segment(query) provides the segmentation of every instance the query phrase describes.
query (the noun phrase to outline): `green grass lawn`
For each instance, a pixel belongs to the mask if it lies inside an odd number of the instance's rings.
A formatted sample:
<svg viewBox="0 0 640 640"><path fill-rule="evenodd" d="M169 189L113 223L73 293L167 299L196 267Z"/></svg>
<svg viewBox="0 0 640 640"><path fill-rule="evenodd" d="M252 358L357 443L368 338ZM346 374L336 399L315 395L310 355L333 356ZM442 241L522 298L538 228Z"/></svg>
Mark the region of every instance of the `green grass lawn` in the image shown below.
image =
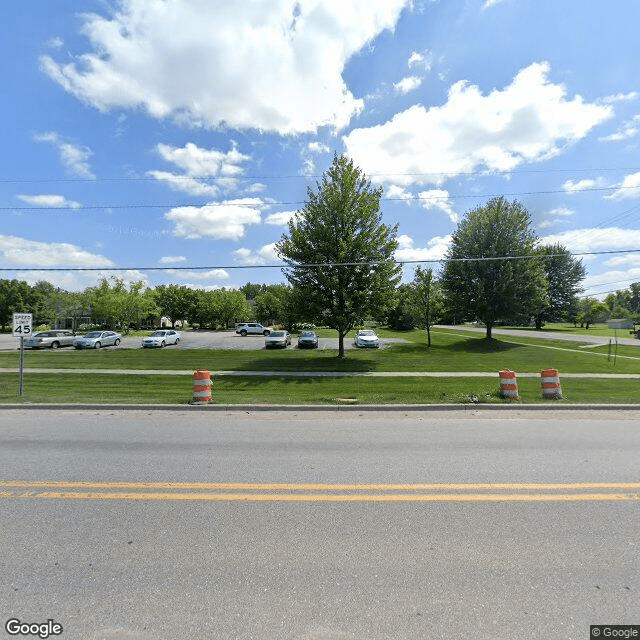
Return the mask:
<svg viewBox="0 0 640 640"><path fill-rule="evenodd" d="M499 397L499 378L490 378L343 378L213 377L212 400L217 404L298 404L302 405L387 404L445 404L478 402L484 404L515 404ZM17 396L18 374L0 374L0 403L72 403L173 404L189 404L192 399L192 376L94 374L88 377L75 374L31 374L25 377L24 393L21 399ZM588 403L637 404L640 400L640 384L638 380L561 379L564 400L542 400L538 378L520 378L518 382L521 403L544 403L550 406L559 403Z"/></svg>
<svg viewBox="0 0 640 640"><path fill-rule="evenodd" d="M353 399L362 404L380 403L417 404L468 402L474 396L479 402L504 403L499 394L498 372L505 368L521 373L536 373L547 368L559 369L566 403L640 403L640 380L562 379L562 373L640 373L640 348L619 346L616 358L608 356L607 349L580 349L580 343L555 340L549 341L532 338L499 338L488 344L484 337L462 331L437 329L432 332L432 346L428 349L424 330L401 333L379 331L383 337L402 337L409 342L375 350L348 350L346 359L337 359L337 350L301 351L294 349L279 352L231 350L167 350L30 351L25 354L25 367L68 369L76 368L152 370L165 371L207 369L214 373L219 371L392 372L488 372L496 377L445 378L413 377L355 378L214 377L214 399L221 404L255 403L260 404L340 404L343 400ZM25 374L25 391L21 402L93 402L185 404L191 401L191 376L92 374L29 374ZM518 378L522 403L543 402L538 378ZM17 373L0 374L0 402L17 402ZM1 352L0 368L18 368L18 352Z"/></svg>
<svg viewBox="0 0 640 640"><path fill-rule="evenodd" d="M574 327L573 324L559 323L549 323L544 325L541 331L546 332L564 333L574 335L590 335L613 338L633 338L629 329L609 329L606 323L598 323L590 325L589 329L582 327ZM536 331L535 327L527 326L515 326L511 327L494 327L497 329L503 328L508 329L516 329L524 331Z"/></svg>

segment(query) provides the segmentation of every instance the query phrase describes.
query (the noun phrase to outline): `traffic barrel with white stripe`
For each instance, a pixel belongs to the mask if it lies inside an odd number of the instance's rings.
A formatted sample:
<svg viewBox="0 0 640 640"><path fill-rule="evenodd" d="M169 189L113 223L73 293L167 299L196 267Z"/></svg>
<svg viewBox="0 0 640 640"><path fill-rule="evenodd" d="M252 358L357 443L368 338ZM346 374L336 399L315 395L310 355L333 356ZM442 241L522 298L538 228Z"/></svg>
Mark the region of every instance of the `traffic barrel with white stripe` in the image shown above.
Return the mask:
<svg viewBox="0 0 640 640"><path fill-rule="evenodd" d="M543 399L562 399L562 393L560 384L558 371L555 369L546 369L541 372L541 383Z"/></svg>
<svg viewBox="0 0 640 640"><path fill-rule="evenodd" d="M212 384L209 370L196 370L193 375L193 403L204 404L212 401Z"/></svg>
<svg viewBox="0 0 640 640"><path fill-rule="evenodd" d="M512 399L519 399L516 373L510 370L506 369L499 372L500 380L500 393L502 397Z"/></svg>

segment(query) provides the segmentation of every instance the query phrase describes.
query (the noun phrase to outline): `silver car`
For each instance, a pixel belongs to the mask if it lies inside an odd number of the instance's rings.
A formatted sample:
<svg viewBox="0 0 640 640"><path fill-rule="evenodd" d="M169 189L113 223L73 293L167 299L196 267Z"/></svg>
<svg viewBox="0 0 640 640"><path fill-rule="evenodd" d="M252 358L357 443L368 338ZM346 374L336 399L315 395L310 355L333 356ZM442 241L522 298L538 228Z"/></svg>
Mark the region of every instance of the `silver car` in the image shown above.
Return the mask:
<svg viewBox="0 0 640 640"><path fill-rule="evenodd" d="M80 338L76 338L73 342L73 346L77 349L93 348L98 349L104 346L117 346L121 343L122 336L116 332L110 331L91 331Z"/></svg>
<svg viewBox="0 0 640 640"><path fill-rule="evenodd" d="M318 336L314 331L310 330L303 330L300 334L298 338L298 348L318 348Z"/></svg>
<svg viewBox="0 0 640 640"><path fill-rule="evenodd" d="M66 330L51 330L47 331L42 331L32 334L29 338L24 341L24 346L32 349L49 348L55 349L66 346L72 346L76 337L73 332Z"/></svg>
<svg viewBox="0 0 640 640"><path fill-rule="evenodd" d="M285 348L291 344L291 335L289 332L282 330L278 330L276 331L272 331L265 339L265 346L267 349L270 348L280 347Z"/></svg>
<svg viewBox="0 0 640 640"><path fill-rule="evenodd" d="M162 348L170 344L178 344L180 340L180 333L174 330L158 330L142 340L142 348L158 347Z"/></svg>

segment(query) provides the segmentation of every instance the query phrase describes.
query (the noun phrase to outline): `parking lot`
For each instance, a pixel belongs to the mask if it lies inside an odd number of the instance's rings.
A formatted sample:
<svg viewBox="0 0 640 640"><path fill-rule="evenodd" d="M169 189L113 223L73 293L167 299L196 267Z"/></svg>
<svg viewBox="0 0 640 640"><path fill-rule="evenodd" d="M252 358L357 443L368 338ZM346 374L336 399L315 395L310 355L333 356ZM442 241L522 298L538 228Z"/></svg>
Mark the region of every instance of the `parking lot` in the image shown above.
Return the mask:
<svg viewBox="0 0 640 640"><path fill-rule="evenodd" d="M180 344L164 347L168 349L222 349L265 350L265 344L264 337L260 335L243 337L232 331L195 331L181 332ZM20 339L9 334L0 334L0 351L11 351L19 349ZM103 349L141 349L142 336L133 337L123 336L121 344L117 347L103 347ZM338 337L334 338L319 338L319 344L318 349L338 349ZM407 341L397 338L380 338L381 348L383 348L388 344ZM350 332L349 336L344 339L345 350L355 348L353 344L353 336L354 332ZM292 344L288 349L297 348L295 334L292 338ZM68 347L59 350L75 352L75 348Z"/></svg>

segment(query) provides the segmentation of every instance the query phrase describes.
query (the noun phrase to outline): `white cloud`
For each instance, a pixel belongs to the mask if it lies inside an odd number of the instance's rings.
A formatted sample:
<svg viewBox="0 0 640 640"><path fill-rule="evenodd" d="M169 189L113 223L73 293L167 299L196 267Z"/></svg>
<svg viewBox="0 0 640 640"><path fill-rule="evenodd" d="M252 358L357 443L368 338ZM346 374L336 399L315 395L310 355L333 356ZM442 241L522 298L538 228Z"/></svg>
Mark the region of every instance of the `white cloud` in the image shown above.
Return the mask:
<svg viewBox="0 0 640 640"><path fill-rule="evenodd" d="M553 208L548 214L548 217L537 224L537 230L541 231L551 227L559 223L565 223L566 219L575 215L574 211L566 207Z"/></svg>
<svg viewBox="0 0 640 640"><path fill-rule="evenodd" d="M397 185L392 184L385 187L384 200L404 200L408 202L408 203L415 199L415 197L411 192L406 189L402 187Z"/></svg>
<svg viewBox="0 0 640 640"><path fill-rule="evenodd" d="M283 212L279 212L268 215L265 219L265 223L268 224L278 226L286 226L291 219L296 215L297 211L285 211Z"/></svg>
<svg viewBox="0 0 640 640"><path fill-rule="evenodd" d="M187 258L184 256L162 256L159 261L160 264L176 264L186 262Z"/></svg>
<svg viewBox="0 0 640 640"><path fill-rule="evenodd" d="M108 269L98 271L41 271L37 270L21 271L16 273L14 277L25 281L32 285L40 281L46 281L57 287L67 291L82 291L88 287L97 286L103 278L109 279L112 278L120 278L127 282L142 281L145 288L149 286L149 279L146 274L138 270L113 271Z"/></svg>
<svg viewBox="0 0 640 640"><path fill-rule="evenodd" d="M165 184L175 191L186 193L193 196L217 196L220 192L219 187L214 184L208 184L189 176L179 175L163 171L154 170L146 172L148 175Z"/></svg>
<svg viewBox="0 0 640 640"><path fill-rule="evenodd" d="M626 199L635 199L640 198L640 172L628 175L624 178L622 184L611 194L605 197L605 199L619 200Z"/></svg>
<svg viewBox="0 0 640 640"><path fill-rule="evenodd" d="M483 6L483 10L494 6L506 0L485 0L485 2Z"/></svg>
<svg viewBox="0 0 640 640"><path fill-rule="evenodd" d="M417 67L422 68L426 71L431 71L432 62L431 61L432 55L430 51L426 51L422 53L416 52L414 51L409 58L407 64L408 67L413 68Z"/></svg>
<svg viewBox="0 0 640 640"><path fill-rule="evenodd" d="M36 207L65 208L77 209L82 208L82 204L76 201L69 200L65 197L61 195L47 194L42 194L38 195L19 195L17 196L20 200Z"/></svg>
<svg viewBox="0 0 640 640"><path fill-rule="evenodd" d="M589 275L585 278L583 285L585 290L584 294L601 299L612 290L619 290L628 287L631 283L640 281L640 263L636 263L635 268L625 268L625 270L613 270L599 273L595 275ZM598 291L593 291L593 289L598 289Z"/></svg>
<svg viewBox="0 0 640 640"><path fill-rule="evenodd" d="M204 149L191 142L180 148L160 143L157 147L157 151L162 158L183 170L185 174L194 177L215 177L220 176L231 177L243 174L243 169L240 165L251 158L241 152L234 146L227 154L214 149Z"/></svg>
<svg viewBox="0 0 640 640"><path fill-rule="evenodd" d="M60 49L64 45L64 41L60 38L58 37L54 37L47 41L47 46L53 49Z"/></svg>
<svg viewBox="0 0 640 640"><path fill-rule="evenodd" d="M261 220L260 208L265 205L261 199L241 199L208 204L200 207L194 206L177 207L165 214L165 218L174 223L173 236L191 239L196 239L206 237L229 240L238 240L244 236L246 226L250 224L259 224Z"/></svg>
<svg viewBox="0 0 640 640"><path fill-rule="evenodd" d="M628 229L616 227L608 228L588 228L569 230L561 233L549 235L540 239L540 244L561 244L571 251L577 253L583 252L623 250L636 249L640 246L640 229Z"/></svg>
<svg viewBox="0 0 640 640"><path fill-rule="evenodd" d="M425 191L419 193L420 203L423 208L427 210L435 209L445 213L453 223L458 223L460 219L459 215L457 214L449 197L449 192L441 189L435 189L431 190Z"/></svg>
<svg viewBox="0 0 640 640"><path fill-rule="evenodd" d="M93 49L68 63L57 62L50 56L40 57L44 72L79 99L104 111L116 108L143 108L154 118L171 118L193 126L251 128L288 134L315 131L320 125L342 129L363 107L363 102L352 95L341 76L346 62L384 30L393 29L402 10L411 4L410 0L309 0L302 3L291 0L226 0L223 4L206 0L174 0L170 2L133 0L121 0L110 18L85 13L83 30Z"/></svg>
<svg viewBox="0 0 640 640"><path fill-rule="evenodd" d="M406 234L398 237L399 246L395 253L396 260L401 261L416 261L420 260L427 261L439 261L443 259L451 241L451 236L437 236L431 239L425 247L419 248L414 246L414 240Z"/></svg>
<svg viewBox="0 0 640 640"><path fill-rule="evenodd" d="M0 235L0 263L8 267L38 267L42 268L47 267L51 268L60 267L81 267L94 268L115 266L113 262L107 258L98 254L91 253L75 245L68 243L47 243L14 236L8 236Z"/></svg>
<svg viewBox="0 0 640 640"><path fill-rule="evenodd" d="M275 263L280 262L280 258L276 250L276 243L272 243L263 246L255 252L245 248L238 249L233 252L235 257L236 261L245 266L255 266Z"/></svg>
<svg viewBox="0 0 640 640"><path fill-rule="evenodd" d="M422 83L423 79L418 76L408 76L393 85L395 90L400 94L404 95L418 88Z"/></svg>
<svg viewBox="0 0 640 640"><path fill-rule="evenodd" d="M74 144L64 139L57 132L47 132L40 134L35 134L34 139L39 142L46 142L51 144L56 147L59 153L62 164L73 173L79 176L91 179L96 178L89 165L89 160L93 153L88 147Z"/></svg>
<svg viewBox="0 0 640 640"><path fill-rule="evenodd" d="M494 90L484 97L478 87L463 81L454 84L444 105L427 109L421 105L414 105L382 125L354 130L343 138L347 152L361 168L370 174L405 174L402 179L394 175L394 182L406 185L417 183L439 185L451 177L476 170L509 171L524 163L538 161L558 155L566 145L583 138L596 126L610 117L614 110L609 106L587 103L579 96L567 99L564 85L551 83L547 77L550 70L548 63L534 63L518 73L511 84L503 90Z"/></svg>
<svg viewBox="0 0 640 640"><path fill-rule="evenodd" d="M569 193L577 193L583 191L587 191L605 188L607 187L607 181L603 178L599 178L595 179L583 179L578 181L568 180L562 185L564 190Z"/></svg>
<svg viewBox="0 0 640 640"><path fill-rule="evenodd" d="M101 278L113 275L124 277L127 281L140 280L146 281L145 276L138 271L124 272L113 272L108 269L115 266L113 262L104 256L87 251L76 245L68 243L49 243L31 240L21 237L0 235L0 263L6 268L29 269L25 271L15 272L10 276L27 282L32 285L41 280L47 281L60 288L71 291L78 291L97 284ZM105 269L102 271L70 271L74 268ZM41 269L53 269L62 268L67 269L62 271L45 271Z"/></svg>
<svg viewBox="0 0 640 640"><path fill-rule="evenodd" d="M175 147L161 143L157 145L156 151L166 161L173 164L181 170L179 174L156 170L147 172L150 176L169 185L172 189L196 196L216 196L223 190L227 191L237 188L239 182L238 178L243 174L244 170L242 164L251 158L237 150L235 146L226 153L213 149L203 149L192 143L187 143L183 148ZM204 180L215 180L210 183Z"/></svg>
<svg viewBox="0 0 640 640"><path fill-rule="evenodd" d="M601 101L606 104L610 104L623 101L632 101L638 98L639 94L635 90L626 94L620 93L604 97Z"/></svg>
<svg viewBox="0 0 640 640"><path fill-rule="evenodd" d="M550 211L550 215L553 217L570 217L575 215L575 211L566 207L558 207L560 208L555 208Z"/></svg>
<svg viewBox="0 0 640 640"><path fill-rule="evenodd" d="M182 280L189 279L201 281L210 280L224 280L229 278L229 274L225 269L217 268L219 269L205 270L190 270L168 269L164 272L173 278L177 278Z"/></svg>
<svg viewBox="0 0 640 640"><path fill-rule="evenodd" d="M626 140L636 136L640 131L640 113L622 126L618 131L611 135L599 138L602 141L613 142Z"/></svg>
<svg viewBox="0 0 640 640"><path fill-rule="evenodd" d="M631 254L628 254L616 256L609 259L605 261L605 265L609 267L619 267L623 266L627 268L632 269L630 268L640 269L640 253L635 253Z"/></svg>
<svg viewBox="0 0 640 640"><path fill-rule="evenodd" d="M308 144L307 146L307 150L312 153L316 153L318 154L323 153L327 153L331 150L328 146L322 143L316 141Z"/></svg>

